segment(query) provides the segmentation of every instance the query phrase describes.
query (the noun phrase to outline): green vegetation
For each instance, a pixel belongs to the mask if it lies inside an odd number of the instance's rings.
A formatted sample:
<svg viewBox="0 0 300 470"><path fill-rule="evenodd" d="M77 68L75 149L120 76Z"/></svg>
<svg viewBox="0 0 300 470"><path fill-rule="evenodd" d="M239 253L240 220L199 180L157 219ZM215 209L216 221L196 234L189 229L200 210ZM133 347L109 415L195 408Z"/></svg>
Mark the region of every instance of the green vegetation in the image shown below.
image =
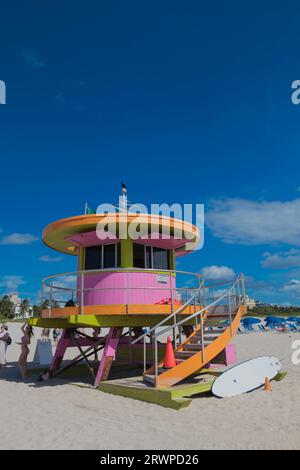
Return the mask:
<svg viewBox="0 0 300 470"><path fill-rule="evenodd" d="M4 295L0 300L0 321L14 321L18 322L20 321L24 321L24 316L25 318L29 311L31 316L35 318L39 318L41 316L41 312L43 308L47 308L48 306L47 302L43 302L43 304L39 305L33 305L32 308L28 299L23 299L20 305L18 315L16 315L15 310L15 305L10 299L8 295ZM57 305L53 305L54 308Z"/></svg>
<svg viewBox="0 0 300 470"><path fill-rule="evenodd" d="M29 300L25 298L21 302L19 309L18 314L16 315L14 303L10 299L8 295L4 295L0 300L0 321L17 321L15 322L23 321L29 311L29 316L32 317L37 318L41 317L41 313L43 309L49 308L49 302L47 299L40 304L31 306ZM52 308L56 308L60 306L56 301L52 301Z"/></svg>
<svg viewBox="0 0 300 470"><path fill-rule="evenodd" d="M300 316L300 307L294 306L286 306L268 305L265 305L261 306L255 307L250 310L251 309L248 309L247 314L247 316L260 316L264 317L269 316L280 316L284 317L293 316Z"/></svg>
<svg viewBox="0 0 300 470"><path fill-rule="evenodd" d="M10 300L8 295L4 295L0 300L0 317L2 317L5 319L10 319L14 318L14 305Z"/></svg>

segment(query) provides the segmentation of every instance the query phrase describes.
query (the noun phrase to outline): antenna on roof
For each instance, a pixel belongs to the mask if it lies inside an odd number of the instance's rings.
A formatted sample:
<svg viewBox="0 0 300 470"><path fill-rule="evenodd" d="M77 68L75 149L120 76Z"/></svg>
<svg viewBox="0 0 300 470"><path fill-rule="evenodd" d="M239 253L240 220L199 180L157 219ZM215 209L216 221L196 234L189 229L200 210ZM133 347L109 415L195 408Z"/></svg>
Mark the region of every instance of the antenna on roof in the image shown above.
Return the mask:
<svg viewBox="0 0 300 470"><path fill-rule="evenodd" d="M119 198L119 211L122 212L127 212L127 188L126 186L122 181L121 186L121 195Z"/></svg>

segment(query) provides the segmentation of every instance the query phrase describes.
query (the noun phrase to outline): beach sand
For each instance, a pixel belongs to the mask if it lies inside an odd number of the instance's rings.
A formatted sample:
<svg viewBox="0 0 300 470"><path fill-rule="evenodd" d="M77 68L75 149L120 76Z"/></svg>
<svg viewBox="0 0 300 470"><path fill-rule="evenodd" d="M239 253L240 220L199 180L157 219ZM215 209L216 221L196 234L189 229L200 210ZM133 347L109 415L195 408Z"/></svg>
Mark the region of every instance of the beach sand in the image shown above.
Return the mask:
<svg viewBox="0 0 300 470"><path fill-rule="evenodd" d="M0 449L150 449L296 449L300 449L300 365L296 366L291 363L292 342L300 339L300 334L276 333L253 333L236 335L233 342L237 345L238 361L264 355L274 355L281 359L283 369L289 373L281 382L272 381L273 392L265 392L261 389L235 398L219 399L211 396L194 398L190 406L177 411L156 405L107 394L91 388L81 388L62 380L55 380L45 383L37 383L29 379L26 383L21 383L18 368L14 365L0 371L0 412L1 420L0 435ZM20 347L13 343L8 350L8 359L11 363L17 360ZM9 324L10 332L14 341L18 341L20 337L20 324ZM32 360L35 347L34 341L31 347L30 360ZM39 330L35 328L36 336Z"/></svg>

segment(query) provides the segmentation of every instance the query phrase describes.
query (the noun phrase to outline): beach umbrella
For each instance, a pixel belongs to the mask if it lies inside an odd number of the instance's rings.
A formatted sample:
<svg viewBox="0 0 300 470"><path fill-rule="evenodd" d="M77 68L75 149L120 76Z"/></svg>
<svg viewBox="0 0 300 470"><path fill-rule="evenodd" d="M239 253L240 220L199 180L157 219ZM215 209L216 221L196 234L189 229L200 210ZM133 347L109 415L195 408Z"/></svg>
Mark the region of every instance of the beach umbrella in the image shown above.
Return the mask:
<svg viewBox="0 0 300 470"><path fill-rule="evenodd" d="M243 319L242 318L242 323L245 325L247 325L261 323L261 320L257 318L253 317L248 317Z"/></svg>
<svg viewBox="0 0 300 470"><path fill-rule="evenodd" d="M300 317L289 317L288 316L287 321L299 323L300 321Z"/></svg>
<svg viewBox="0 0 300 470"><path fill-rule="evenodd" d="M284 318L272 316L269 316L265 318L265 321L268 325L268 323L272 323L276 324L275 323L279 324L287 322L286 321L286 319Z"/></svg>

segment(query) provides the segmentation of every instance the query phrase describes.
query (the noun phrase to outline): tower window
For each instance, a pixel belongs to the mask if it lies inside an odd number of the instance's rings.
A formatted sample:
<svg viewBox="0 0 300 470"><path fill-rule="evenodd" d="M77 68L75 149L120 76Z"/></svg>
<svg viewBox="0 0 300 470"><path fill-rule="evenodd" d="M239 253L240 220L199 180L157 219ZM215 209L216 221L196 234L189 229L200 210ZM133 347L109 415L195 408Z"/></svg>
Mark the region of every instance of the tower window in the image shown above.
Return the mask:
<svg viewBox="0 0 300 470"><path fill-rule="evenodd" d="M112 244L102 245L91 247L87 247L85 250L85 270L102 269L114 268L120 266L120 244L118 243L116 244Z"/></svg>
<svg viewBox="0 0 300 470"><path fill-rule="evenodd" d="M170 251L165 249L134 243L133 246L133 266L137 268L160 269L169 270L171 265L170 260Z"/></svg>
<svg viewBox="0 0 300 470"><path fill-rule="evenodd" d="M161 269L170 269L169 255L169 251L164 249L153 247L153 268L156 269L156 268Z"/></svg>
<svg viewBox="0 0 300 470"><path fill-rule="evenodd" d="M91 247L87 247L85 250L85 270L101 269L102 261L102 246L95 246Z"/></svg>

